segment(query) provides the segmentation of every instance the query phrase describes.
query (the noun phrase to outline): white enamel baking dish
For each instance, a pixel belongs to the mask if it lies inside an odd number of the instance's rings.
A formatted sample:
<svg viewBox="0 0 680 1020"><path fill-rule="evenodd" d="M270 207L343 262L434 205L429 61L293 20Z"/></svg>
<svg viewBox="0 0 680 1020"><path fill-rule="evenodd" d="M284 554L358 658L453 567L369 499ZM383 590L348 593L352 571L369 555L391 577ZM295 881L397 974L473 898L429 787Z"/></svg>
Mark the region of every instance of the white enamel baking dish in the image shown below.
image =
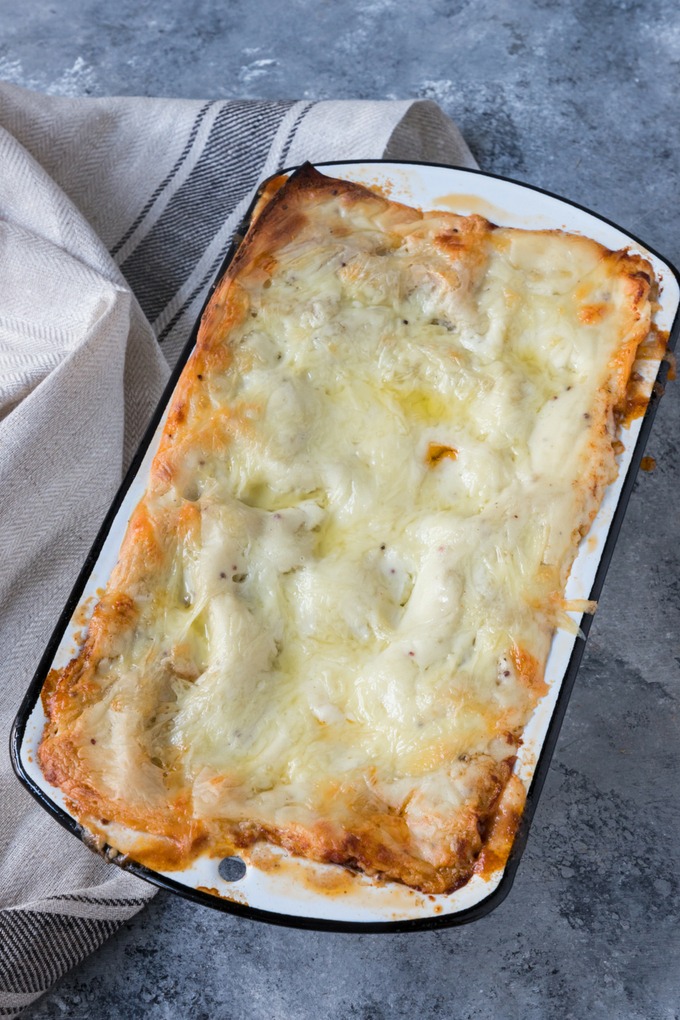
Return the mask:
<svg viewBox="0 0 680 1020"><path fill-rule="evenodd" d="M484 876L475 875L464 887L448 895L424 895L395 883L380 883L338 867L291 859L283 852L269 848L235 860L202 859L183 872L154 873L108 847L98 849L112 861L151 882L189 898L223 910L274 923L332 930L382 931L440 927L472 921L497 905L510 890L581 658L584 639L559 631L554 639L545 674L550 688L526 729L515 772L528 790L525 812L507 864ZM558 228L592 237L611 249L629 248L649 258L661 283L660 307L656 319L658 328L669 331L671 347L677 336L680 293L678 272L667 261L613 224L579 206L533 187L484 173L428 164L371 161L321 164L324 173L383 188L392 199L427 208L442 208L462 213L480 213L497 224L536 229ZM76 633L82 629L82 604L92 605L97 589L104 587L113 568L129 516L144 491L149 465L156 450L172 388L194 342L195 331L87 560L14 724L11 749L16 774L45 808L77 837L92 842L70 813L60 791L48 784L37 765L37 750L45 720L39 694L49 668L63 666L76 651ZM665 379L665 362L641 362L651 395L647 414L623 430L619 476L609 489L588 537L583 541L567 588L567 598L585 599L598 597ZM591 617L575 618L587 634Z"/></svg>

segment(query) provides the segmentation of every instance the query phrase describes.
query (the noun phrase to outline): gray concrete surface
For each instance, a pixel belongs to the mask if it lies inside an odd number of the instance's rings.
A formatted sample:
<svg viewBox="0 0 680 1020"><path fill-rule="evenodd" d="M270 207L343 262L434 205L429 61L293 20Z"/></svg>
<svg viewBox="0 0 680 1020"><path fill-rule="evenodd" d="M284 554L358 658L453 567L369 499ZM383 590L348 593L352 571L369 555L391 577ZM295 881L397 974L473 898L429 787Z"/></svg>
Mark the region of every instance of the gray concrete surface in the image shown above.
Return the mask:
<svg viewBox="0 0 680 1020"><path fill-rule="evenodd" d="M24 1015L28 1018L168 1018L280 1020L413 1018L670 1020L680 1017L679 798L680 605L679 436L680 408L676 384L663 401L649 448L659 464L655 472L639 476L523 862L512 894L492 915L464 929L414 935L364 936L296 932L230 918L164 894ZM203 97L431 97L459 123L482 167L555 190L615 219L680 264L678 69L680 58L680 12L674 0L483 0L430 0L419 5L391 0L251 2L104 0L0 0L0 78L66 95L145 94Z"/></svg>

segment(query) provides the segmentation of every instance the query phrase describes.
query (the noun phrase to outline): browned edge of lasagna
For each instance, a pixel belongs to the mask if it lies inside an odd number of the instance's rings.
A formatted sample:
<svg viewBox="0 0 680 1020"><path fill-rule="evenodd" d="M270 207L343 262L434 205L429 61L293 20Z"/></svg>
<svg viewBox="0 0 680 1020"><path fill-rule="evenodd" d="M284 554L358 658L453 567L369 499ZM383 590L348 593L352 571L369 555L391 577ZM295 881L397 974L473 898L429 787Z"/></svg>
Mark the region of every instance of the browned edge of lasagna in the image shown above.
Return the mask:
<svg viewBox="0 0 680 1020"><path fill-rule="evenodd" d="M47 720L38 758L46 779L62 790L75 816L94 836L153 869L183 869L200 855L222 856L268 842L306 859L340 865L433 894L455 891L477 870L504 863L523 806L523 789L512 773L525 725L548 688L544 669L553 632L593 605L564 599L573 559L616 472L617 430L628 412L643 406L633 365L641 345L656 342L651 322L656 287L650 263L629 251L610 251L581 235L497 227L481 217L410 208L354 183L325 177L307 164L291 177L270 181L249 229L203 316L198 338L173 395L144 496L131 516L115 569L89 621L81 649L66 667L51 671L42 694Z"/></svg>

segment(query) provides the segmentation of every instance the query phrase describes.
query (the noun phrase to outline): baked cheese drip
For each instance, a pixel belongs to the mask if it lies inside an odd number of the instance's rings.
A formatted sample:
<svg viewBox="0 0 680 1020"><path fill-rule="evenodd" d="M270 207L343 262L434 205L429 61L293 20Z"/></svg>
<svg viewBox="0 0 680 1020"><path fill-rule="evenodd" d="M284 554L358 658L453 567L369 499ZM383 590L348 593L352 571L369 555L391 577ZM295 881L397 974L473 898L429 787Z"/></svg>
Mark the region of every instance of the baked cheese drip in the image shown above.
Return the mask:
<svg viewBox="0 0 680 1020"><path fill-rule="evenodd" d="M431 892L449 891L469 879L506 788L524 726L545 691L544 667L555 626L569 624L563 594L571 563L616 468L612 445L636 349L650 329L650 268L644 260L565 233L497 229L482 218L420 212L305 167L265 205L206 312L197 344L176 391L146 494L132 517L117 567L95 612L82 651L64 671L52 673L44 698L49 717L39 757L48 779L62 787L86 825L105 836L110 821L128 828L135 858L153 866L183 867L199 853L223 854L265 839L311 859L341 863Z"/></svg>

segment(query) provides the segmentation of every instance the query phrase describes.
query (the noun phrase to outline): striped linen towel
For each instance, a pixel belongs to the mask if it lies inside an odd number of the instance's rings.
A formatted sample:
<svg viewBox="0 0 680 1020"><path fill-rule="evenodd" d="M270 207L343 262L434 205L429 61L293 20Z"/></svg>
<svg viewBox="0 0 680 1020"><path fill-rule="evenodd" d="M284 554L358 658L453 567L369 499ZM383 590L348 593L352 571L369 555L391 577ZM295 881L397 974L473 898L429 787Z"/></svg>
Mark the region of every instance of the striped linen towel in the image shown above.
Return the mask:
<svg viewBox="0 0 680 1020"><path fill-rule="evenodd" d="M134 98L78 99L49 97L0 83L0 522L3 552L0 573L0 646L3 650L0 702L0 746L7 748L11 723L81 565L215 275L258 182L281 167L309 161L377 157L421 159L472 167L476 164L459 132L434 103L406 101L196 101ZM55 823L17 783L5 751L0 757L0 1017L15 1016L143 906L155 888L103 862Z"/></svg>

